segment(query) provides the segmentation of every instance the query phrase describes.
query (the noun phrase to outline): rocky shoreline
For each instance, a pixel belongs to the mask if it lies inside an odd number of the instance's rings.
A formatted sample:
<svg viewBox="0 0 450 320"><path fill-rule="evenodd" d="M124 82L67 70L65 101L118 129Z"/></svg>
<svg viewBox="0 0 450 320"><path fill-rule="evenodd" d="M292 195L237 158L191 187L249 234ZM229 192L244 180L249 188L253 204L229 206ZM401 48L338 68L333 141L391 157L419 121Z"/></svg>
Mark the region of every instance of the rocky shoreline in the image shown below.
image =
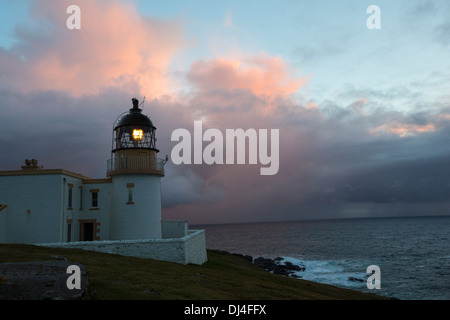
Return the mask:
<svg viewBox="0 0 450 320"><path fill-rule="evenodd" d="M240 254L236 253L229 253L235 256L238 256L271 273L296 278L302 278L296 273L307 269L302 263L302 265L292 264L291 262L287 261L282 257L277 257L273 259L269 258L261 257L254 258L253 256Z"/></svg>
<svg viewBox="0 0 450 320"><path fill-rule="evenodd" d="M238 256L271 273L300 279L303 277L298 273L306 271L306 266L303 264L294 264L286 260L282 257L277 257L273 259L264 257L260 257L254 258L253 256L240 254L236 253L228 253L237 256ZM367 280L351 276L348 276L348 280L352 282L359 282L363 283Z"/></svg>

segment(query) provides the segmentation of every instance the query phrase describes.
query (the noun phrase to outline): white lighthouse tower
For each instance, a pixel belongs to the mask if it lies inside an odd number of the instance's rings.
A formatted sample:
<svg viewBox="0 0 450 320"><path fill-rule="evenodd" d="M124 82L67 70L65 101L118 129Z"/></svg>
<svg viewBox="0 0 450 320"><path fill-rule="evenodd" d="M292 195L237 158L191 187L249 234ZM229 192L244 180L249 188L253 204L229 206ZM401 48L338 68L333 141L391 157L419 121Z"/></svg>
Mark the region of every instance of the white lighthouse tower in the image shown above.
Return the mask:
<svg viewBox="0 0 450 320"><path fill-rule="evenodd" d="M137 99L132 98L133 107L125 114L117 119L113 129L112 156L109 161L107 175L112 178L110 226L110 240L162 239L161 219L161 185L160 180L164 175L164 167L165 161L157 158L156 140L155 133L156 129L149 117L143 114Z"/></svg>
<svg viewBox="0 0 450 320"><path fill-rule="evenodd" d="M190 230L187 220L162 220L161 195L161 179L164 175L164 166L167 160L157 158L155 127L149 117L143 114L138 101L135 97L132 101L132 108L120 115L113 124L111 157L108 161L107 178L95 179L63 169L45 169L37 164L37 160L26 160L22 170L0 171L0 243L25 243L53 247L73 248L174 262L184 264L203 264L207 259L206 242L204 230Z"/></svg>

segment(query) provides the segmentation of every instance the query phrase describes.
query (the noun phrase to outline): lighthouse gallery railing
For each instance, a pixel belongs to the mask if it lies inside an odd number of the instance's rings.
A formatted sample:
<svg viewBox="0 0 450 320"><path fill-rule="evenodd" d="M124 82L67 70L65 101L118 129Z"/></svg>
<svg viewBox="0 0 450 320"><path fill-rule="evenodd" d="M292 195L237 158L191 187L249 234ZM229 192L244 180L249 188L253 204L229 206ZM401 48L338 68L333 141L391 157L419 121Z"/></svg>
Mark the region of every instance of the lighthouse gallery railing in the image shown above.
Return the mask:
<svg viewBox="0 0 450 320"><path fill-rule="evenodd" d="M115 171L132 170L155 170L160 171L164 174L164 168L165 160L157 158L146 156L125 156L121 157L113 158L107 161L107 172L110 173Z"/></svg>

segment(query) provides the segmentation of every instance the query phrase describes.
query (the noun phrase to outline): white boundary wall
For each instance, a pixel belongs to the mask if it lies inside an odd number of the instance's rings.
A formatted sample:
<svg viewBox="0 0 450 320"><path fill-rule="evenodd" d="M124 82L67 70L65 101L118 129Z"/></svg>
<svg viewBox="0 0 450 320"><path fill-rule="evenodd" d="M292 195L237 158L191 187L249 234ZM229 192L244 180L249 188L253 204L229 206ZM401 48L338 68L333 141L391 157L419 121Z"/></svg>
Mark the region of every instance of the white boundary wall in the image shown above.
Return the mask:
<svg viewBox="0 0 450 320"><path fill-rule="evenodd" d="M188 229L188 222L186 221L181 221L175 220L177 221L167 220L163 220L161 221L162 233L162 238L180 238L185 236L188 235L189 230Z"/></svg>
<svg viewBox="0 0 450 320"><path fill-rule="evenodd" d="M174 262L182 264L195 264L200 265L207 261L207 256L205 242L205 234L204 230L189 230L188 235L180 238L160 239L124 240L90 241L62 243L64 242L52 243L41 243L35 245L57 248L73 248L119 255L154 259L158 260Z"/></svg>

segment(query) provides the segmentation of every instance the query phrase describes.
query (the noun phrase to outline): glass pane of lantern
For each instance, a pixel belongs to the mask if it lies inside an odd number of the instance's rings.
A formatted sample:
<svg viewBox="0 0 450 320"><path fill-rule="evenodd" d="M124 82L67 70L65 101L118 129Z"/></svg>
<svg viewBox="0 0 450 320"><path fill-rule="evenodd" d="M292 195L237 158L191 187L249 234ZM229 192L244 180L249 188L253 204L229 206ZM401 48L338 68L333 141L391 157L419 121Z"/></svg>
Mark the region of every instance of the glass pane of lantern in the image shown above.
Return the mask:
<svg viewBox="0 0 450 320"><path fill-rule="evenodd" d="M134 140L135 140L141 141L143 138L143 134L144 136L143 130L139 129L134 129L132 135Z"/></svg>

